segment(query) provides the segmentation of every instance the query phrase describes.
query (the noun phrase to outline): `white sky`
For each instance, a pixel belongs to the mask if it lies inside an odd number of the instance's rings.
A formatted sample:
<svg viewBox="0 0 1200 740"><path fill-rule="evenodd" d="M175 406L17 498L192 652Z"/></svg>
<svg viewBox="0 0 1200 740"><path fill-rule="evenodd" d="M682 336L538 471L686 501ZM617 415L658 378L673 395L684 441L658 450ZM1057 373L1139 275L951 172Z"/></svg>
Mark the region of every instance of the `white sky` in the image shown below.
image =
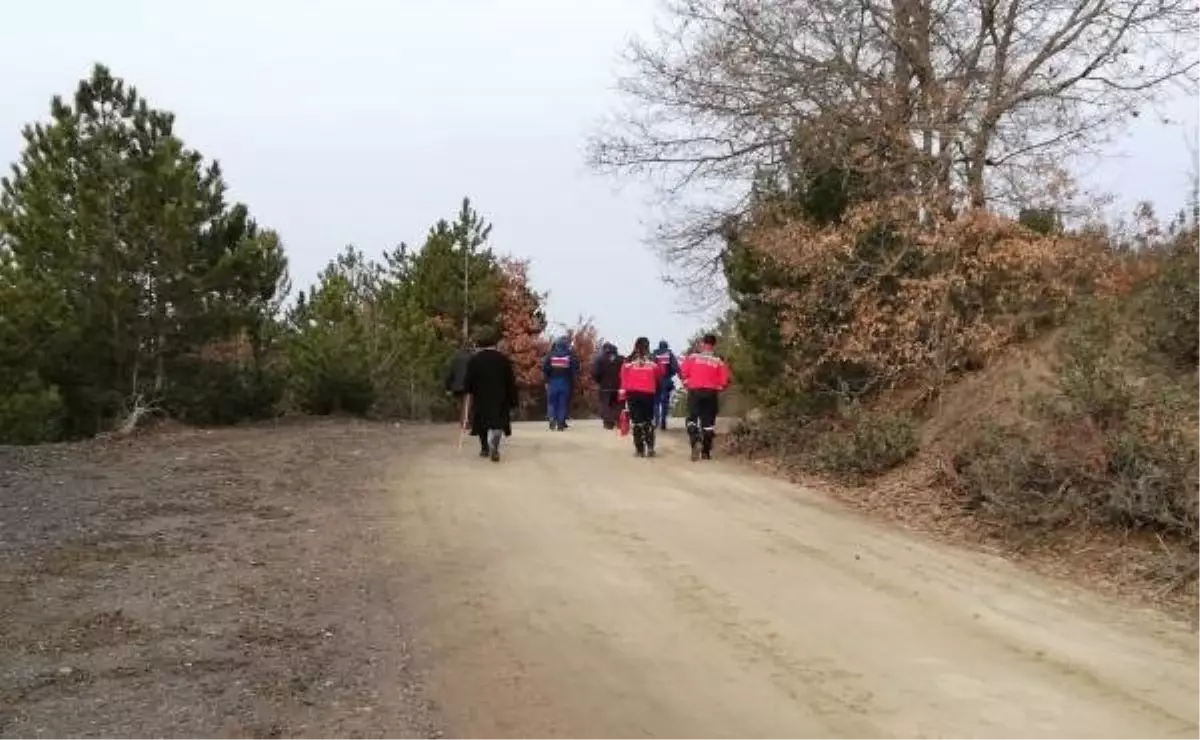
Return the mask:
<svg viewBox="0 0 1200 740"><path fill-rule="evenodd" d="M495 249L531 259L535 288L550 291L548 310L552 320L572 322L579 316L594 316L601 333L626 347L636 335L670 339L676 348L708 318L692 314L660 280L661 266L643 241L656 217L644 187L594 175L584 166L584 142L600 116L612 108L616 64L627 39L650 28L653 0L194 0L190 3L143 0L0 0L0 161L17 159L22 124L46 118L50 96L70 93L98 60L137 87L154 106L176 112L179 132L188 144L222 163L233 199L245 201L261 224L279 230L288 250L295 288L306 287L329 259L349 242L374 255L402 241L418 245L434 220L454 217L464 194L492 224ZM1099 161L1083 168L1087 186L1114 193L1123 206L1148 198L1166 212L1184 204L1194 164L1185 141L1197 131L1197 100L1178 99L1161 111L1179 123L1165 124L1148 114Z"/></svg>

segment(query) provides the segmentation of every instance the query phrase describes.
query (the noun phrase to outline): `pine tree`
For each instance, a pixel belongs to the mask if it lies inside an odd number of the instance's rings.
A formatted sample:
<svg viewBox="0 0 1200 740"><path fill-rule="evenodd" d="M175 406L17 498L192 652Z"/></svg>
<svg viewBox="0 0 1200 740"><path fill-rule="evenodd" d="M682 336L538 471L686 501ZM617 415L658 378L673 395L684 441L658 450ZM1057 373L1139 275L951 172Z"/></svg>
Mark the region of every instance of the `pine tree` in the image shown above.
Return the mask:
<svg viewBox="0 0 1200 740"><path fill-rule="evenodd" d="M352 246L348 246L320 273L317 284L299 299L287 318L293 331L288 348L290 390L294 404L306 413L327 414L344 411L359 414L366 413L376 401L372 375L372 359L377 340L372 311L374 305L380 277L379 267Z"/></svg>
<svg viewBox="0 0 1200 740"><path fill-rule="evenodd" d="M105 427L133 397L168 404L183 415L200 390L180 374L180 362L194 375L194 357L206 344L248 331L258 336L284 282L286 266L277 236L260 234L242 207L228 210L224 200L225 185L218 165L208 165L173 134L174 115L153 108L131 87L98 64L89 79L81 82L70 105L56 96L51 103L51 121L25 127L25 149L0 191L0 230L5 236L10 270L48 295L62 296L46 317L57 329L35 347L43 381L60 389L65 406L64 431L70 435L93 433Z"/></svg>
<svg viewBox="0 0 1200 740"><path fill-rule="evenodd" d="M418 304L433 319L443 337L461 346L469 339L471 327L495 324L499 310L499 269L496 257L486 244L492 228L472 207L465 197L458 216L453 224L441 219L429 231L422 247L415 252L403 244L394 252L399 279L408 286Z"/></svg>

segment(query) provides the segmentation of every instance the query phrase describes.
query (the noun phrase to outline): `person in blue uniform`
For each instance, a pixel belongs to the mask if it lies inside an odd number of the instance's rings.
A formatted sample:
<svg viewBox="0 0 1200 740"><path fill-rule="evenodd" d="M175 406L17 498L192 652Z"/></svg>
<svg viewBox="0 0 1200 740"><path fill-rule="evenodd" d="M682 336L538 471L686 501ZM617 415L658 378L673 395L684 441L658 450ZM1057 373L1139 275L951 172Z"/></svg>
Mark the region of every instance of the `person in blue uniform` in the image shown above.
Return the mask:
<svg viewBox="0 0 1200 740"><path fill-rule="evenodd" d="M542 368L546 383L547 399L547 414L551 430L561 431L567 428L566 420L569 410L575 380L579 371L579 360L570 347L570 341L566 336L556 339L550 351L544 359Z"/></svg>
<svg viewBox="0 0 1200 740"><path fill-rule="evenodd" d="M661 430L667 430L667 420L670 410L671 396L674 389L674 378L679 374L679 362L666 340L660 340L658 347L654 354L654 359L663 372L655 398L654 409L654 423Z"/></svg>

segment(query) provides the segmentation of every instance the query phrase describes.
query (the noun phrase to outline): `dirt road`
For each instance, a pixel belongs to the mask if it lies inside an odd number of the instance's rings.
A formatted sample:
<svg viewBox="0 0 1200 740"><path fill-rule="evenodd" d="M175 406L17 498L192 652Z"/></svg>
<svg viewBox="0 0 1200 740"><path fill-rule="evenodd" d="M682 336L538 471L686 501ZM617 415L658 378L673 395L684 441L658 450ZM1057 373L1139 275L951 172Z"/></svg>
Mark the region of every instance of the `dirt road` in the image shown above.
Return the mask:
<svg viewBox="0 0 1200 740"><path fill-rule="evenodd" d="M499 467L477 459L471 443L459 454L446 427L413 432L419 452L398 458L390 474L396 512L393 526L426 687L448 735L480 736L956 736L1197 737L1197 635L1153 613L1134 613L1067 586L1038 579L1001 560L932 544L863 520L811 494L727 463L693 464L686 460L680 436L669 436L655 461L635 460L624 441L583 421L567 433L550 433L539 425L520 425Z"/></svg>

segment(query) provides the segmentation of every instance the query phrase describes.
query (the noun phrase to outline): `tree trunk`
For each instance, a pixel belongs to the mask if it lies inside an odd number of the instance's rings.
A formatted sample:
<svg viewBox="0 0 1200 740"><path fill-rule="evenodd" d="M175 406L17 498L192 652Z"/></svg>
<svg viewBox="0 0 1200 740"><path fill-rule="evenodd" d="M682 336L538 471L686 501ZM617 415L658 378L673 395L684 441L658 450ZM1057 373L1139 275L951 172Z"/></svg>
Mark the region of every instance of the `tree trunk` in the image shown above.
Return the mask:
<svg viewBox="0 0 1200 740"><path fill-rule="evenodd" d="M985 160L983 155L977 156L973 154L968 166L967 183L971 208L983 208L986 204L986 195L984 177Z"/></svg>
<svg viewBox="0 0 1200 740"><path fill-rule="evenodd" d="M157 397L161 395L165 382L165 372L164 347L167 339L161 332L157 339L155 367L154 390L154 395Z"/></svg>

